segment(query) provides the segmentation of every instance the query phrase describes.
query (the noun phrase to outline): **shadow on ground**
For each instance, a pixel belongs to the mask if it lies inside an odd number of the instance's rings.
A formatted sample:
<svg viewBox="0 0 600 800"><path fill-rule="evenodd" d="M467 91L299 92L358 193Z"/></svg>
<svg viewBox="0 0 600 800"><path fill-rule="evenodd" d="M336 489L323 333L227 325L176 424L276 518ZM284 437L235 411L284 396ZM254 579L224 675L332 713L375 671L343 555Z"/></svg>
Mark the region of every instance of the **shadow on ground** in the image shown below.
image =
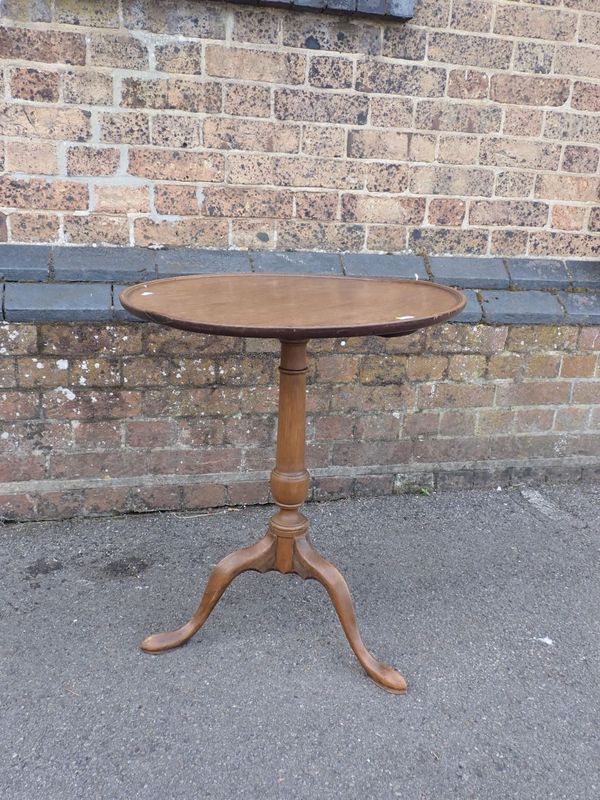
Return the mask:
<svg viewBox="0 0 600 800"><path fill-rule="evenodd" d="M596 800L600 795L600 617L600 487L546 487L345 501L309 507L314 543L343 570L353 593L365 642L375 655L398 666L410 682L408 696L388 695L369 681L350 652L323 588L293 576L245 574L234 582L204 628L188 646L160 657L141 654L136 645L146 634L182 623L194 609L211 566L231 549L251 542L264 532L268 508L200 516L167 514L14 525L0 528L0 558L3 565L0 612L0 796L6 800L145 799L361 800L474 798Z"/></svg>

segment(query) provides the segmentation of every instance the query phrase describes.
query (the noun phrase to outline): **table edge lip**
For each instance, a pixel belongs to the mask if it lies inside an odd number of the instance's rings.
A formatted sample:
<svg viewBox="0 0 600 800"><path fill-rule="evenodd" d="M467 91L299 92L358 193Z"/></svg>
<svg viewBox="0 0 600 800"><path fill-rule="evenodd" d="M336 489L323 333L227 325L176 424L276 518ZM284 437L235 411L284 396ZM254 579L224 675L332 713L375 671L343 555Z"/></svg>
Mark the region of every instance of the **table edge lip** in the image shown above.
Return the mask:
<svg viewBox="0 0 600 800"><path fill-rule="evenodd" d="M376 335L383 336L406 335L420 329L445 322L457 315L464 309L467 299L460 290L443 284L417 279L397 278L393 276L354 276L302 274L294 273L267 272L263 273L202 273L193 275L171 276L140 282L125 288L119 295L120 302L127 311L138 318L182 330L224 336L262 338L296 341L318 338L331 338ZM159 312L144 312L127 303L127 296L137 288L169 282L234 277L238 280L249 279L257 280L275 277L282 278L361 281L387 283L418 284L444 290L455 297L457 304L446 311L429 317L420 318L420 325L414 326L414 320L395 321L378 324L351 325L311 326L296 328L230 325L217 323L193 322L168 316Z"/></svg>

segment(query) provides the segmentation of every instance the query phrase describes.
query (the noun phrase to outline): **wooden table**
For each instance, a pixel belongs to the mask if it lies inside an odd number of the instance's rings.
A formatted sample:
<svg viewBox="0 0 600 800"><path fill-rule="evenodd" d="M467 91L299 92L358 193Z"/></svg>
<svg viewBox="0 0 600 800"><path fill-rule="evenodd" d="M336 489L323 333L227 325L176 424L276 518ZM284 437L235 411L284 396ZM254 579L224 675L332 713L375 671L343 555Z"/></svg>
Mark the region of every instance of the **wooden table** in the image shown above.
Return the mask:
<svg viewBox="0 0 600 800"><path fill-rule="evenodd" d="M197 611L189 621L177 630L151 635L140 644L144 651L155 654L184 644L201 628L229 584L242 572L275 570L317 580L326 588L353 652L369 676L380 686L391 692L404 693L408 683L395 669L376 660L366 648L360 635L350 591L341 573L315 550L308 535L308 520L299 510L307 498L310 478L305 466L305 406L307 365L306 348L309 339L371 335L398 336L450 319L464 307L465 297L455 289L426 282L390 279L260 274L202 275L162 279L126 288L119 297L124 307L136 316L176 328L226 336L275 338L281 341L279 410L275 467L271 474L271 492L278 509L269 522L267 533L254 545L235 551L223 559L212 572Z"/></svg>

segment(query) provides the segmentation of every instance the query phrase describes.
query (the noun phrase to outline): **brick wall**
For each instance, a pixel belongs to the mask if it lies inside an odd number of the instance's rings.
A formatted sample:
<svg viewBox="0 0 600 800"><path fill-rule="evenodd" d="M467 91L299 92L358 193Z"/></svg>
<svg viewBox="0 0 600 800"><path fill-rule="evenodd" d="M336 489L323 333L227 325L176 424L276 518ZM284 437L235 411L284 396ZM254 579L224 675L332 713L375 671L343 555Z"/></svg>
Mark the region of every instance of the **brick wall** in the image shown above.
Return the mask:
<svg viewBox="0 0 600 800"><path fill-rule="evenodd" d="M0 326L0 412L3 457L0 463L0 516L8 520L179 508L190 509L268 501L268 471L273 466L276 400L276 343L188 334L152 325L126 324L25 324ZM600 404L600 326L498 326L449 324L401 339L352 339L311 343L307 458L313 474L313 499L389 493L417 486L501 486L557 480L597 480L600 476Z"/></svg>
<svg viewBox="0 0 600 800"><path fill-rule="evenodd" d="M596 257L600 230L599 182L600 100L600 6L597 0L550 0L528 3L511 0L417 0L414 19L406 23L388 23L213 2L162 0L2 0L0 38L2 106L0 155L6 171L0 179L0 238L9 242L296 249Z"/></svg>

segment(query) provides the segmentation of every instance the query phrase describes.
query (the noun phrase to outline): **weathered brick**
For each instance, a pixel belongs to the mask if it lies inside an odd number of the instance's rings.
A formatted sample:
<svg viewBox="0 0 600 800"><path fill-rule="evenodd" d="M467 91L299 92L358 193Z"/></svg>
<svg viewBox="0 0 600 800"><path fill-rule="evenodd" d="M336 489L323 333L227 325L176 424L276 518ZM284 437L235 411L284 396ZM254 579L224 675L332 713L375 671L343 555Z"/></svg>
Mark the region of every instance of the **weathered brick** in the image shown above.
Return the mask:
<svg viewBox="0 0 600 800"><path fill-rule="evenodd" d="M94 147L69 147L67 150L67 173L71 176L106 176L115 174L119 166L120 158L120 154L119 150L113 148L107 147L98 148Z"/></svg>
<svg viewBox="0 0 600 800"><path fill-rule="evenodd" d="M164 44L155 45L155 58L157 70L171 73L182 73L201 74L202 70L202 46L201 42L186 41L182 42L171 42Z"/></svg>
<svg viewBox="0 0 600 800"><path fill-rule="evenodd" d="M460 226L465 218L466 204L464 200L452 199L435 199L430 202L427 213L428 223L431 225L454 226Z"/></svg>
<svg viewBox="0 0 600 800"><path fill-rule="evenodd" d="M363 125L367 122L368 98L360 95L325 93L311 92L299 89L276 89L274 103L275 117L284 120L298 120L310 122L323 122L356 125Z"/></svg>
<svg viewBox="0 0 600 800"><path fill-rule="evenodd" d="M462 70L456 69L450 71L447 92L448 96L463 99L483 99L487 98L489 91L489 77L486 73L473 70Z"/></svg>
<svg viewBox="0 0 600 800"><path fill-rule="evenodd" d="M122 107L137 108L175 109L182 111L211 113L220 112L222 101L222 90L220 84L214 83L207 83L184 78L158 79L124 78L122 82Z"/></svg>
<svg viewBox="0 0 600 800"><path fill-rule="evenodd" d="M499 6L497 10L494 26L494 32L503 35L532 38L546 39L550 41L571 41L575 39L578 20L577 14L566 10L557 10L540 7L520 6L514 3L509 6Z"/></svg>
<svg viewBox="0 0 600 800"><path fill-rule="evenodd" d="M503 132L509 136L529 136L534 137L541 134L544 117L544 112L540 110L529 107L507 107L505 113Z"/></svg>
<svg viewBox="0 0 600 800"><path fill-rule="evenodd" d="M410 182L410 190L416 193L468 196L491 196L493 188L493 173L485 169L475 169L452 167L440 167L416 166L412 168Z"/></svg>
<svg viewBox="0 0 600 800"><path fill-rule="evenodd" d="M41 179L12 179L8 176L4 176L0 181L0 205L10 207L32 209L84 210L88 208L88 190L85 184L59 180L49 181Z"/></svg>
<svg viewBox="0 0 600 800"><path fill-rule="evenodd" d="M207 182L224 180L224 160L221 155L213 154L196 153L174 150L133 149L129 156L129 173L139 177L162 180L191 181L200 181Z"/></svg>
<svg viewBox="0 0 600 800"><path fill-rule="evenodd" d="M29 481L43 479L45 476L45 455L29 455L21 457L17 456L5 455L0 462L0 482Z"/></svg>
<svg viewBox="0 0 600 800"><path fill-rule="evenodd" d="M571 408L560 408L556 410L553 427L554 431L584 431L588 429L588 423L590 419L590 408L581 408L573 407Z"/></svg>
<svg viewBox="0 0 600 800"><path fill-rule="evenodd" d="M370 105L371 111L371 124L375 126L404 128L402 127L411 127L414 104L413 100L409 98L389 97L381 96L379 97L372 97Z"/></svg>
<svg viewBox="0 0 600 800"><path fill-rule="evenodd" d="M227 241L228 229L226 221L202 221L192 217L187 219L155 222L147 218L137 218L134 223L135 244L146 247L164 246L177 247L224 247Z"/></svg>
<svg viewBox="0 0 600 800"><path fill-rule="evenodd" d="M569 402L572 387L570 382L534 381L516 384L499 384L496 388L496 405L501 406L546 405L561 405Z"/></svg>
<svg viewBox="0 0 600 800"><path fill-rule="evenodd" d="M182 488L182 498L183 507L190 510L211 508L223 506L227 500L225 487L221 485L209 484L204 484L200 483L195 485L184 485Z"/></svg>
<svg viewBox="0 0 600 800"><path fill-rule="evenodd" d="M150 209L150 193L148 187L133 187L126 185L120 185L116 182L109 185L95 187L94 193L94 211L100 213L116 214L121 213L147 213Z"/></svg>
<svg viewBox="0 0 600 800"><path fill-rule="evenodd" d="M490 137L483 141L481 147L481 164L510 167L525 167L529 169L557 170L560 159L561 149L559 145L520 139L512 139L505 137Z"/></svg>
<svg viewBox="0 0 600 800"><path fill-rule="evenodd" d="M600 200L600 179L588 177L578 177L563 175L539 175L536 181L536 197L553 200L569 200L582 202L589 201L593 202Z"/></svg>
<svg viewBox="0 0 600 800"><path fill-rule="evenodd" d="M231 187L206 187L203 192L204 198L200 208L204 215L216 217L255 217L290 218L293 213L293 197L290 192L262 189Z"/></svg>
<svg viewBox="0 0 600 800"><path fill-rule="evenodd" d="M148 448L167 447L173 444L176 439L177 433L177 428L174 420L154 419L152 420L132 420L127 422L126 429L127 444L133 448Z"/></svg>
<svg viewBox="0 0 600 800"><path fill-rule="evenodd" d="M556 73L560 74L581 76L596 79L600 78L600 61L598 58L597 48L578 46L563 46L558 48L555 59L554 69Z"/></svg>
<svg viewBox="0 0 600 800"><path fill-rule="evenodd" d="M556 230L575 231L581 230L584 226L584 223L586 211L586 207L581 207L562 205L555 205L552 207L551 220L551 227ZM594 230L593 225L590 229Z"/></svg>
<svg viewBox="0 0 600 800"><path fill-rule="evenodd" d="M577 81L574 85L571 103L572 108L579 110L598 112L600 109L600 86L597 84L584 83Z"/></svg>
<svg viewBox="0 0 600 800"><path fill-rule="evenodd" d="M310 59L308 71L308 81L310 85L320 88L332 89L341 88L351 88L353 80L353 61L349 59L336 58L321 56L316 56Z"/></svg>
<svg viewBox="0 0 600 800"><path fill-rule="evenodd" d="M127 112L123 113L104 112L99 114L100 138L102 142L114 144L150 144L150 125L149 116L144 113Z"/></svg>
<svg viewBox="0 0 600 800"><path fill-rule="evenodd" d="M392 64L385 62L367 61L358 63L356 82L356 89L361 92L392 94L427 97L438 97L444 94L446 76L445 71L438 68L399 64Z"/></svg>
<svg viewBox="0 0 600 800"><path fill-rule="evenodd" d="M75 244L97 244L100 240L103 244L120 245L129 245L129 230L127 218L96 213L84 216L64 216L64 237L67 242Z"/></svg>
<svg viewBox="0 0 600 800"><path fill-rule="evenodd" d="M154 192L154 204L156 209L159 214L172 215L196 215L199 211L198 189L193 185L167 184L156 185Z"/></svg>
<svg viewBox="0 0 600 800"><path fill-rule="evenodd" d="M485 32L489 32L491 29L493 8L491 4L483 4L475 0L453 0L450 25L452 29Z"/></svg>
<svg viewBox="0 0 600 800"><path fill-rule="evenodd" d="M254 120L209 118L204 121L203 126L204 146L213 149L238 150L257 150L269 152L288 153L298 152L300 137L300 128L292 125Z"/></svg>
<svg viewBox="0 0 600 800"><path fill-rule="evenodd" d="M500 131L502 113L500 108L451 102L445 100L417 101L417 106L415 118L415 126L422 129L463 132L468 133L491 133Z"/></svg>
<svg viewBox="0 0 600 800"><path fill-rule="evenodd" d="M435 32L430 34L428 49L428 59L445 63L462 64L498 69L507 69L510 63L512 52L512 42L498 38L476 36L472 34L464 35L453 33L439 33Z"/></svg>
<svg viewBox="0 0 600 800"><path fill-rule="evenodd" d="M226 114L243 117L245 116L266 118L271 116L272 98L272 89L269 87L244 84L225 85L225 95L223 105L223 109Z"/></svg>
<svg viewBox="0 0 600 800"><path fill-rule="evenodd" d="M270 8L263 9L245 8L238 11L233 10L233 22L232 39L235 41L272 44L278 44L281 25L281 16L273 13Z"/></svg>
<svg viewBox="0 0 600 800"><path fill-rule="evenodd" d="M82 25L96 27L118 27L119 23L118 9L119 5L118 0L105 0L100 4L94 0L55 0L55 18L57 22L75 25Z"/></svg>
<svg viewBox="0 0 600 800"><path fill-rule="evenodd" d="M162 114L153 116L150 121L151 129L151 138L152 144L162 147L175 148L197 148L200 144L200 133L198 121L194 118L181 115L171 115Z"/></svg>
<svg viewBox="0 0 600 800"><path fill-rule="evenodd" d="M345 153L346 147L346 133L344 129L329 126L309 125L302 125L302 135L301 150L304 154L322 157L340 157Z"/></svg>
<svg viewBox="0 0 600 800"><path fill-rule="evenodd" d="M583 235L551 231L536 231L529 234L529 251L531 255L542 256L551 253L556 256L577 257L587 258L592 257L597 257L597 236L591 235Z"/></svg>
<svg viewBox="0 0 600 800"><path fill-rule="evenodd" d="M77 33L70 33L62 31L44 30L32 30L25 28L18 28L0 27L0 59L20 59L39 62L72 64L85 65L86 51L85 37Z"/></svg>
<svg viewBox="0 0 600 800"><path fill-rule="evenodd" d="M509 351L520 353L527 353L533 351L569 351L574 350L577 344L578 333L577 328L564 326L551 326L538 325L534 326L510 326L506 346Z"/></svg>
<svg viewBox="0 0 600 800"><path fill-rule="evenodd" d="M205 48L205 60L207 74L216 77L232 78L241 80L262 81L287 84L298 84L303 82L306 68L306 61L304 56L299 54L233 48L210 45Z"/></svg>
<svg viewBox="0 0 600 800"><path fill-rule="evenodd" d="M470 255L480 255L488 252L489 233L485 230L476 229L464 230L460 229L428 228L418 228L409 230L408 244L412 252L424 255L443 253Z"/></svg>
<svg viewBox="0 0 600 800"><path fill-rule="evenodd" d="M515 50L513 62L514 69L519 72L526 72L534 74L548 74L551 72L555 49L554 45L544 44L534 44L527 41L515 43Z"/></svg>
<svg viewBox="0 0 600 800"><path fill-rule="evenodd" d="M592 377L596 374L597 358L595 355L563 355L560 371L560 377L573 378L588 378Z"/></svg>
<svg viewBox="0 0 600 800"><path fill-rule="evenodd" d="M437 160L442 163L458 164L463 165L475 165L479 163L480 154L480 141L478 137L468 136L461 136L441 135L438 140L438 149Z"/></svg>
<svg viewBox="0 0 600 800"><path fill-rule="evenodd" d="M366 166L366 184L368 190L376 192L392 192L399 193L403 192L407 189L409 172L407 165L401 164L393 164L371 163Z"/></svg>
<svg viewBox="0 0 600 800"><path fill-rule="evenodd" d="M0 134L5 136L77 142L86 141L90 136L90 112L77 109L65 108L58 108L30 105L2 105L0 109Z"/></svg>
<svg viewBox="0 0 600 800"><path fill-rule="evenodd" d="M382 55L387 57L415 61L423 60L425 58L426 46L426 32L406 24L401 25L390 25L385 27L383 32Z"/></svg>
<svg viewBox="0 0 600 800"><path fill-rule="evenodd" d="M41 405L45 418L50 419L94 420L109 419L116 419L139 416L142 396L138 391L106 390L71 389L59 387L52 390L43 392L41 398Z"/></svg>
<svg viewBox="0 0 600 800"><path fill-rule="evenodd" d="M225 24L226 10L215 3L199 3L195 0L184 0L175 5L151 0L151 2L137 3L127 3L123 8L123 19L125 28L142 29L161 34L172 34L185 37L194 38L225 39Z"/></svg>
<svg viewBox="0 0 600 800"><path fill-rule="evenodd" d="M10 90L12 97L23 100L52 103L59 100L59 73L29 68L14 68L9 70Z"/></svg>
<svg viewBox="0 0 600 800"><path fill-rule="evenodd" d="M538 106L562 106L569 97L569 81L563 79L503 74L495 74L491 80L491 99L500 103L518 104Z"/></svg>
<svg viewBox="0 0 600 800"><path fill-rule="evenodd" d="M278 224L278 246L288 250L315 248L323 250L353 250L362 249L364 242L364 228L357 224L340 224L303 220L281 220Z"/></svg>
<svg viewBox="0 0 600 800"><path fill-rule="evenodd" d="M409 198L391 195L384 197L377 196L344 194L341 199L341 217L346 222L403 224L420 224L424 220L426 203L424 198Z"/></svg>
<svg viewBox="0 0 600 800"><path fill-rule="evenodd" d="M109 34L101 35L94 34L89 39L89 54L90 64L95 66L119 68L120 69L143 70L148 68L148 54L146 46L138 39L128 35L113 35Z"/></svg>
<svg viewBox="0 0 600 800"><path fill-rule="evenodd" d="M113 87L112 78L108 75L92 72L79 73L71 72L62 74L63 99L67 103L79 105L112 105L113 93Z"/></svg>
<svg viewBox="0 0 600 800"><path fill-rule="evenodd" d="M334 192L322 192L315 191L311 192L294 192L294 200L295 216L300 219L327 220L333 220L337 217L338 203L338 194Z"/></svg>
<svg viewBox="0 0 600 800"><path fill-rule="evenodd" d="M378 130L374 129L364 130L349 130L348 139L348 156L352 158L369 158L380 159L383 152L387 160L406 160L408 155L409 134L392 129L386 129Z"/></svg>
<svg viewBox="0 0 600 800"><path fill-rule="evenodd" d="M42 175L53 175L58 172L57 153L56 143L51 142L32 142L25 140L6 142L6 171L11 171Z"/></svg>
<svg viewBox="0 0 600 800"><path fill-rule="evenodd" d="M549 214L549 206L544 203L521 201L497 201L473 201L470 206L469 213L469 223L475 225L515 225L529 227L542 227L546 224Z"/></svg>
<svg viewBox="0 0 600 800"><path fill-rule="evenodd" d="M377 55L380 51L380 30L379 26L357 21L333 17L319 17L312 15L301 16L297 14L289 14L282 18L283 45L287 46L312 50L339 51L350 53L364 53L370 55Z"/></svg>
<svg viewBox="0 0 600 800"><path fill-rule="evenodd" d="M443 379L448 366L448 359L443 356L428 356L414 355L407 358L406 373L409 380L419 382Z"/></svg>

